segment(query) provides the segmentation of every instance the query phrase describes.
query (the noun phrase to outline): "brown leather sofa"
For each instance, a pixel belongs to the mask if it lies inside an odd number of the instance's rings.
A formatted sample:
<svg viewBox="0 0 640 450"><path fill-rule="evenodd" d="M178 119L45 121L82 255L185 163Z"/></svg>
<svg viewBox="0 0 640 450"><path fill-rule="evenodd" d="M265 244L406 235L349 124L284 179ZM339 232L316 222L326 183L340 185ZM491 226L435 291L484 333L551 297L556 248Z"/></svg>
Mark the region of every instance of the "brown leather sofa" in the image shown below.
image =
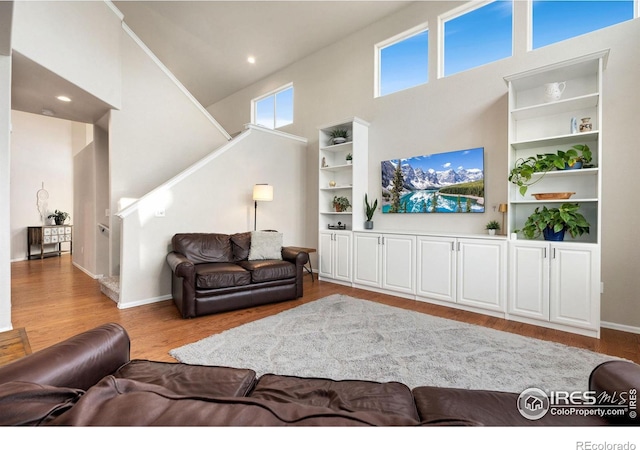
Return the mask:
<svg viewBox="0 0 640 450"><path fill-rule="evenodd" d="M125 329L112 322L80 334L0 368L0 425L160 426L403 426L455 425L522 426L530 425L565 426L587 426L621 424L640 424L636 418L616 417L547 415L539 420L526 420L517 410L518 393L511 393L432 387L419 387L412 390L400 383L353 380L340 381L269 374L257 378L252 369L201 366L130 359L130 341ZM595 392L622 393L640 387L640 366L626 361L610 361L595 368L586 387Z"/></svg>
<svg viewBox="0 0 640 450"><path fill-rule="evenodd" d="M309 254L286 247L281 247L281 259L249 260L252 232L234 234L202 233L184 233L174 235L172 239L172 250L167 256L167 261L172 271L172 293L173 299L183 318L188 318L299 298L303 296L303 269L309 258Z"/></svg>

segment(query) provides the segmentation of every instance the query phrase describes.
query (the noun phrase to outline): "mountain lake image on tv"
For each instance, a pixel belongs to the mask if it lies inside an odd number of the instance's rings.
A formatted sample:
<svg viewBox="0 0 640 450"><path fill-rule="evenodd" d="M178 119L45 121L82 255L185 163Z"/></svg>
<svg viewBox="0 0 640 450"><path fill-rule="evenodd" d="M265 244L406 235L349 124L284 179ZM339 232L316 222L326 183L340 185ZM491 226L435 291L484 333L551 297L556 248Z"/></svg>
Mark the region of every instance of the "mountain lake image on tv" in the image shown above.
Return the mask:
<svg viewBox="0 0 640 450"><path fill-rule="evenodd" d="M381 161L382 201L382 213L481 213L485 212L484 191L484 147L418 156L403 159Z"/></svg>

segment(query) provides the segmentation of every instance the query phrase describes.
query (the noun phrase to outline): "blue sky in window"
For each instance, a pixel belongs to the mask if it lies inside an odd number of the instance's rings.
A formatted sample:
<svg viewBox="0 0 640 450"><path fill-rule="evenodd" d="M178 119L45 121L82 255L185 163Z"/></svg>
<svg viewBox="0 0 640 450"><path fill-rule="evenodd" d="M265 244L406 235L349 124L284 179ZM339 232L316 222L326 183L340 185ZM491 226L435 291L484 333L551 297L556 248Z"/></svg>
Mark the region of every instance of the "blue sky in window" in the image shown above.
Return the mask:
<svg viewBox="0 0 640 450"><path fill-rule="evenodd" d="M634 18L634 5L633 0L619 0L597 1L533 1L533 49L538 48L583 34Z"/></svg>
<svg viewBox="0 0 640 450"><path fill-rule="evenodd" d="M287 89L276 94L276 128L293 123L293 86Z"/></svg>
<svg viewBox="0 0 640 450"><path fill-rule="evenodd" d="M428 81L428 29L415 35L380 50L380 95L385 95L425 83Z"/></svg>
<svg viewBox="0 0 640 450"><path fill-rule="evenodd" d="M512 56L513 2L500 0L488 4L482 7L447 21L444 24L444 75L447 76L494 61Z"/></svg>
<svg viewBox="0 0 640 450"><path fill-rule="evenodd" d="M257 102L255 107L256 109L256 124L267 127L273 129L274 125L274 104L275 96L269 96Z"/></svg>

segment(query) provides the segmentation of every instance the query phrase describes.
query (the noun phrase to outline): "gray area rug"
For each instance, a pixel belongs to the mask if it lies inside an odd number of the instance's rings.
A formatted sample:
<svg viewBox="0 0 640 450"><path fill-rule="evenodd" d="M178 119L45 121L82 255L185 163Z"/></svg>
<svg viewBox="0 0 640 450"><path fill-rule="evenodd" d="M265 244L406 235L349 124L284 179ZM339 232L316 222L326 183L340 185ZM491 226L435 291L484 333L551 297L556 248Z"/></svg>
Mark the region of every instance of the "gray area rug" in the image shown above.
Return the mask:
<svg viewBox="0 0 640 450"><path fill-rule="evenodd" d="M599 363L617 358L563 345L433 316L343 295L334 295L255 321L170 351L170 355L185 364L216 365L253 369L260 375L267 373L286 375L323 377L335 379L362 379L376 381L400 381L412 388L423 385L520 392L529 387L537 387L546 390L586 390L590 372Z"/></svg>

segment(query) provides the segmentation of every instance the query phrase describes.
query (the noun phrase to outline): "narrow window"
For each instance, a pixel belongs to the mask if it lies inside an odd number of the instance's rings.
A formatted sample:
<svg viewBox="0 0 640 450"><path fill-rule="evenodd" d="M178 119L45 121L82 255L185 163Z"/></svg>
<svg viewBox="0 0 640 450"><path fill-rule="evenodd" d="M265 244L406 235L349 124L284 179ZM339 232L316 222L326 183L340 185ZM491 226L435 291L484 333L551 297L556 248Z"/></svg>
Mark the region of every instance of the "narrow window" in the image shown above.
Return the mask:
<svg viewBox="0 0 640 450"><path fill-rule="evenodd" d="M425 24L401 34L376 45L376 97L382 96L423 84L428 82L428 30Z"/></svg>
<svg viewBox="0 0 640 450"><path fill-rule="evenodd" d="M279 128L293 123L293 87L291 83L285 86L253 100L252 101L252 123L272 129Z"/></svg>
<svg viewBox="0 0 640 450"><path fill-rule="evenodd" d="M502 59L512 56L513 50L513 1L498 0L490 2L484 2L454 10L440 17L442 37L441 64L440 70L441 76L448 76Z"/></svg>
<svg viewBox="0 0 640 450"><path fill-rule="evenodd" d="M634 0L596 1L532 1L532 50L616 24L634 18Z"/></svg>

